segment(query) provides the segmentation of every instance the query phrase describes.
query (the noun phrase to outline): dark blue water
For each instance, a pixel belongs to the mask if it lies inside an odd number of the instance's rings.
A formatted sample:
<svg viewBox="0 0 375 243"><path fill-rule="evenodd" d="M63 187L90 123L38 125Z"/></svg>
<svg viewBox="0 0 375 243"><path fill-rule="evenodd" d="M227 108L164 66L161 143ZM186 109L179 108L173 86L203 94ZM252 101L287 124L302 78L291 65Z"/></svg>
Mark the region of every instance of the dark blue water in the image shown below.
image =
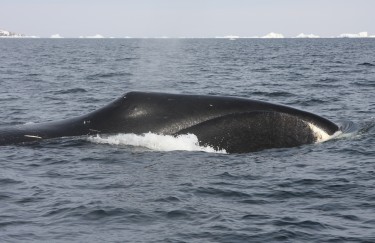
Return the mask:
<svg viewBox="0 0 375 243"><path fill-rule="evenodd" d="M237 96L283 104L316 113L344 126L345 134L323 143L292 148L267 150L255 153L233 155L192 151L162 151L136 146L97 143L85 137L61 138L23 146L19 145L0 147L0 242L34 241L55 242L251 242L375 242L375 39L290 39L276 40L168 39L158 40L146 39L98 40L0 39L0 126L57 120L83 114L103 106L128 91L158 91L188 94L207 94Z"/></svg>

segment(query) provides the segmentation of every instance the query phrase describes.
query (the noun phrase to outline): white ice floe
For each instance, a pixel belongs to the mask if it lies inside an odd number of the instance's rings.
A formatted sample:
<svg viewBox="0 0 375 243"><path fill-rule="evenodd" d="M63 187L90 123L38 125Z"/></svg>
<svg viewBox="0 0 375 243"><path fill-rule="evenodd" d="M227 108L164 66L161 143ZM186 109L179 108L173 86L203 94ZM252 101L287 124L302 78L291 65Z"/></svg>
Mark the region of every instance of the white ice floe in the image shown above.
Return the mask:
<svg viewBox="0 0 375 243"><path fill-rule="evenodd" d="M54 34L49 37L51 38L65 38L63 37L59 34Z"/></svg>
<svg viewBox="0 0 375 243"><path fill-rule="evenodd" d="M234 35L228 35L226 36L218 36L214 38L225 39L227 39L234 40L242 37Z"/></svg>
<svg viewBox="0 0 375 243"><path fill-rule="evenodd" d="M0 31L0 36L10 36L10 32L9 31L1 30Z"/></svg>
<svg viewBox="0 0 375 243"><path fill-rule="evenodd" d="M283 34L271 32L266 35L260 38L284 38Z"/></svg>
<svg viewBox="0 0 375 243"><path fill-rule="evenodd" d="M318 35L310 34L306 34L302 33L298 35L297 34L296 38L319 38L319 36Z"/></svg>
<svg viewBox="0 0 375 243"><path fill-rule="evenodd" d="M103 38L105 37L99 34L97 34L93 36L79 36L79 38L83 38L98 39Z"/></svg>
<svg viewBox="0 0 375 243"><path fill-rule="evenodd" d="M356 34L347 33L341 34L337 37L342 38L364 38L371 37L368 34L368 32L360 32Z"/></svg>
<svg viewBox="0 0 375 243"><path fill-rule="evenodd" d="M27 36L20 34L19 34L12 32L4 30L0 30L0 38L20 38L27 37Z"/></svg>

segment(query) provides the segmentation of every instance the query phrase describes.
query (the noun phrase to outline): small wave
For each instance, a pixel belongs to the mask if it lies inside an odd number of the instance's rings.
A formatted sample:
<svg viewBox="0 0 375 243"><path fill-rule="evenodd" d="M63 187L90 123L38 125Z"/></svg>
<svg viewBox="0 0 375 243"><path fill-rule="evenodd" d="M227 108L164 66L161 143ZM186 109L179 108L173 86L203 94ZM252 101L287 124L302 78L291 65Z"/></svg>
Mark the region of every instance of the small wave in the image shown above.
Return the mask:
<svg viewBox="0 0 375 243"><path fill-rule="evenodd" d="M12 197L10 195L2 194L0 194L0 201L5 199L9 199Z"/></svg>
<svg viewBox="0 0 375 243"><path fill-rule="evenodd" d="M116 62L121 61L125 61L136 60L140 58L134 57L125 57L123 58L118 58L115 60Z"/></svg>
<svg viewBox="0 0 375 243"><path fill-rule="evenodd" d="M334 82L338 82L341 81L337 78L329 77L325 77L318 80L320 81L317 82L328 83L330 84Z"/></svg>
<svg viewBox="0 0 375 243"><path fill-rule="evenodd" d="M197 194L202 195L210 195L216 197L234 198L245 199L252 199L250 194L236 190L227 189L223 189L211 187L200 187L195 190L196 195Z"/></svg>
<svg viewBox="0 0 375 243"><path fill-rule="evenodd" d="M2 178L0 179L0 183L1 185L12 184L18 184L23 182L21 181L16 180L9 178Z"/></svg>
<svg viewBox="0 0 375 243"><path fill-rule="evenodd" d="M169 203L178 202L182 201L177 197L173 196L166 196L168 197L164 197L153 200L156 202L167 202Z"/></svg>
<svg viewBox="0 0 375 243"><path fill-rule="evenodd" d="M340 126L340 130L344 133L346 134L348 133L352 133L358 131L358 125L351 121L341 121L339 125Z"/></svg>
<svg viewBox="0 0 375 243"><path fill-rule="evenodd" d="M350 138L354 138L358 137L361 132L362 129L360 128L359 124L353 123L355 122L344 120L346 121L340 121L338 124L341 132L332 137L332 139L337 140L345 139Z"/></svg>
<svg viewBox="0 0 375 243"><path fill-rule="evenodd" d="M353 85L361 87L375 87L375 83L374 83L371 81L356 81L358 82L354 82Z"/></svg>
<svg viewBox="0 0 375 243"><path fill-rule="evenodd" d="M0 222L0 228L4 227L24 225L28 225L32 222L30 221L19 220L16 220L12 221L4 221Z"/></svg>
<svg viewBox="0 0 375 243"><path fill-rule="evenodd" d="M72 89L68 89L56 91L55 94L65 94L80 93L87 92L87 90L82 88L74 88Z"/></svg>
<svg viewBox="0 0 375 243"><path fill-rule="evenodd" d="M109 73L99 73L91 75L88 75L86 78L90 80L94 79L103 78L120 77L126 76L130 76L132 75L131 73L123 72L113 72Z"/></svg>
<svg viewBox="0 0 375 243"><path fill-rule="evenodd" d="M133 146L144 147L152 150L161 151L174 151L178 150L191 151L200 151L212 153L226 153L226 150L220 150L218 151L213 148L209 146L200 146L199 143L198 138L193 134L180 135L175 137L170 135L160 135L148 132L144 134L139 135L133 134L120 134L104 137L98 135L89 137L88 140L91 142L104 144L121 145L128 145Z"/></svg>
<svg viewBox="0 0 375 243"><path fill-rule="evenodd" d="M311 99L303 100L296 102L298 104L302 106L312 106L324 104L327 102L323 100L318 98L309 98Z"/></svg>
<svg viewBox="0 0 375 243"><path fill-rule="evenodd" d="M276 226L294 226L300 228L306 228L318 230L322 230L327 228L328 226L319 222L310 220L298 221L297 221L293 218L288 218L286 217L281 219L272 221L274 222L271 223Z"/></svg>
<svg viewBox="0 0 375 243"><path fill-rule="evenodd" d="M41 76L41 74L37 73L30 73L28 74L27 75L27 76L32 77Z"/></svg>
<svg viewBox="0 0 375 243"><path fill-rule="evenodd" d="M364 66L375 67L375 64L367 62L362 63L358 64L360 66Z"/></svg>
<svg viewBox="0 0 375 243"><path fill-rule="evenodd" d="M280 91L272 92L254 91L256 92L252 92L252 94L257 95L262 95L268 97L291 97L295 96L294 94L287 92Z"/></svg>
<svg viewBox="0 0 375 243"><path fill-rule="evenodd" d="M375 132L375 118L372 117L370 120L366 121L363 125L359 130L359 133L371 133Z"/></svg>
<svg viewBox="0 0 375 243"><path fill-rule="evenodd" d="M196 212L189 210L184 210L178 209L176 210L172 210L165 213L166 217L172 219L191 219L193 215L197 213Z"/></svg>

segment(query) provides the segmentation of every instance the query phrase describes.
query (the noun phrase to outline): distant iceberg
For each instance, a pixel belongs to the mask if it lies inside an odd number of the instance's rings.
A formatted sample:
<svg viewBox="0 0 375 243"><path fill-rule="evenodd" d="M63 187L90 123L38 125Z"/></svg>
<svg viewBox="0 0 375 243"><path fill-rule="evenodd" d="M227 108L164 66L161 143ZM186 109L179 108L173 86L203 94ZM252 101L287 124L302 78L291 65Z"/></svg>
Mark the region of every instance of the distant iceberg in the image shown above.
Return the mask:
<svg viewBox="0 0 375 243"><path fill-rule="evenodd" d="M49 37L51 38L65 38L61 36L60 35L60 34L54 34Z"/></svg>
<svg viewBox="0 0 375 243"><path fill-rule="evenodd" d="M306 34L302 33L298 35L297 34L296 38L321 38L319 36L312 34Z"/></svg>
<svg viewBox="0 0 375 243"><path fill-rule="evenodd" d="M0 38L6 38L8 37L13 38L17 38L26 37L25 35L21 34L19 34L12 32L4 30L0 30Z"/></svg>
<svg viewBox="0 0 375 243"><path fill-rule="evenodd" d="M96 39L103 38L105 37L99 34L97 34L93 36L81 36L78 38L87 38Z"/></svg>
<svg viewBox="0 0 375 243"><path fill-rule="evenodd" d="M357 34L346 33L342 34L341 34L337 37L340 38L364 38L371 37L373 36L369 36L368 33L369 32L361 32Z"/></svg>
<svg viewBox="0 0 375 243"><path fill-rule="evenodd" d="M283 38L285 37L281 34L272 32L270 33L269 33L266 35L260 38Z"/></svg>
<svg viewBox="0 0 375 243"><path fill-rule="evenodd" d="M225 39L227 39L234 40L242 37L234 35L228 35L226 36L218 36L214 38Z"/></svg>
<svg viewBox="0 0 375 243"><path fill-rule="evenodd" d="M293 38L375 38L375 35L371 35L369 32L364 31L357 33L345 33L338 35L330 36L324 36L322 37L311 33L309 34L301 33L296 36L285 36L281 33L271 32L263 36L253 36L245 35L247 36L231 35L233 34L222 36L217 36L213 38L235 40L240 39L251 39L256 38L270 39ZM132 36L118 37L105 37L100 34L95 34L97 35L80 36L77 38L88 38L92 39L111 38L133 38L156 39L165 39L174 38L191 39L195 38L199 39L212 38L212 36L196 37L190 37L186 36L180 37L170 37L166 36L152 37L136 37ZM30 36L9 31L0 29L0 38L41 38L38 36ZM48 38L65 38L57 33L52 35Z"/></svg>

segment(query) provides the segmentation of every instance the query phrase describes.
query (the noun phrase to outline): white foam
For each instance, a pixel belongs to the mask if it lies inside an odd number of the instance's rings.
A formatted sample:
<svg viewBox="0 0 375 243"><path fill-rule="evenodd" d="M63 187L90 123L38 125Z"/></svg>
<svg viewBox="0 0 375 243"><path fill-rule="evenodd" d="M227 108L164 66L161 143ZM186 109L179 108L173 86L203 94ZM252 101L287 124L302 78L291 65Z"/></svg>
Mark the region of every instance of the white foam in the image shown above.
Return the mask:
<svg viewBox="0 0 375 243"><path fill-rule="evenodd" d="M24 124L24 125L28 125L35 124L35 122L30 121L25 123Z"/></svg>
<svg viewBox="0 0 375 243"><path fill-rule="evenodd" d="M175 137L170 135L160 135L152 133L146 133L141 135L131 134L120 134L104 137L98 136L100 135L89 137L88 140L95 143L107 144L118 145L127 145L145 147L152 150L161 151L172 151L176 150L195 151L202 151L212 153L226 153L226 151L224 150L217 151L213 148L209 146L200 146L199 143L198 138L193 134L180 135Z"/></svg>

